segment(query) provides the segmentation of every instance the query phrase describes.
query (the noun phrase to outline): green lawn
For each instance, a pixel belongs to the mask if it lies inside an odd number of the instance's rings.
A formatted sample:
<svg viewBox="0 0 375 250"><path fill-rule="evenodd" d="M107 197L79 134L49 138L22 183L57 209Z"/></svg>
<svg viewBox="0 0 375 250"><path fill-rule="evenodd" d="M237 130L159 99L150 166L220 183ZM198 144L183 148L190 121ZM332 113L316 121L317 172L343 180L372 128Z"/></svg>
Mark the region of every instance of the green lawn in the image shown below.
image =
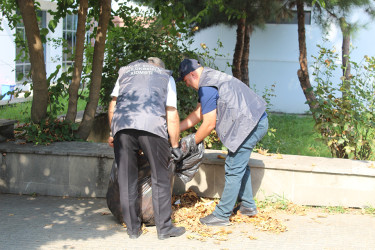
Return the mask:
<svg viewBox="0 0 375 250"><path fill-rule="evenodd" d="M28 102L17 103L4 105L0 106L0 118L3 119L11 119L19 121L21 123L29 122L30 120L31 105L32 105L31 101L26 101ZM84 110L86 105L86 101L81 99L78 99L78 103L77 107L77 111ZM68 100L66 99L62 99L61 97L60 102L64 103L65 107L63 111L61 111L59 115L65 114L67 112L68 104Z"/></svg>
<svg viewBox="0 0 375 250"><path fill-rule="evenodd" d="M267 152L276 153L312 156L331 157L329 149L323 142L319 140L320 136L314 129L314 121L312 117L313 116L305 115L269 114L269 128L276 128L275 137L266 135L261 142L264 148L270 150Z"/></svg>
<svg viewBox="0 0 375 250"><path fill-rule="evenodd" d="M9 119L16 120L22 123L27 122L30 120L31 101L30 101L25 102L12 104L1 105L0 108L0 115L1 119Z"/></svg>

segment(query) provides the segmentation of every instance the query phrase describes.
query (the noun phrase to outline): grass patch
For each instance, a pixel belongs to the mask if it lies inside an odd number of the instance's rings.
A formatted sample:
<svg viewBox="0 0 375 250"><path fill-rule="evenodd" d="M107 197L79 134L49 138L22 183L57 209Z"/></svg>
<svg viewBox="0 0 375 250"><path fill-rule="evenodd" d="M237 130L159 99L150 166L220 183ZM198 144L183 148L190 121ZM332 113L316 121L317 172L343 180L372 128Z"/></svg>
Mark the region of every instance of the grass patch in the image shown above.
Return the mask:
<svg viewBox="0 0 375 250"><path fill-rule="evenodd" d="M31 110L32 102L30 101L26 101L28 102L16 103L8 104L0 106L0 115L1 119L9 119L16 120L22 123L30 122L31 116ZM64 110L62 110L59 114L59 115L66 114L68 107L68 97L64 98L60 98L59 101L60 102L64 105ZM77 110L79 111L84 110L86 105L86 101L80 98L78 99Z"/></svg>
<svg viewBox="0 0 375 250"><path fill-rule="evenodd" d="M368 206L363 209L365 211L363 212L367 214L374 215L375 217L375 208L371 206Z"/></svg>
<svg viewBox="0 0 375 250"><path fill-rule="evenodd" d="M264 149L268 149L268 152L275 153L310 156L325 157L332 157L328 147L324 142L317 139L322 137L314 129L314 121L311 115L307 115L269 114L269 128L276 128L275 137L266 135L261 141L261 145Z"/></svg>
<svg viewBox="0 0 375 250"><path fill-rule="evenodd" d="M327 213L331 213L335 214L339 213L343 214L347 212L349 209L350 208L346 208L341 206L328 206L324 207Z"/></svg>
<svg viewBox="0 0 375 250"><path fill-rule="evenodd" d="M10 119L19 121L20 123L24 123L29 121L30 119L31 105L31 101L27 101L27 102L18 103L1 105L0 108L0 115L1 119Z"/></svg>
<svg viewBox="0 0 375 250"><path fill-rule="evenodd" d="M338 206L320 206L298 205L293 203L284 197L276 194L270 196L266 196L261 200L255 199L256 204L257 208L266 211L282 211L289 214L293 214L305 216L309 212L313 212L325 214L329 215L342 214L349 214L368 215L375 216L375 207L369 206L362 208L357 208ZM325 217L325 215L318 215L318 217Z"/></svg>
<svg viewBox="0 0 375 250"><path fill-rule="evenodd" d="M266 208L272 206L274 209L287 210L289 205L291 202L283 196L281 196L277 194L274 195L265 197L265 199L261 201L259 201L256 199L255 199L258 208Z"/></svg>

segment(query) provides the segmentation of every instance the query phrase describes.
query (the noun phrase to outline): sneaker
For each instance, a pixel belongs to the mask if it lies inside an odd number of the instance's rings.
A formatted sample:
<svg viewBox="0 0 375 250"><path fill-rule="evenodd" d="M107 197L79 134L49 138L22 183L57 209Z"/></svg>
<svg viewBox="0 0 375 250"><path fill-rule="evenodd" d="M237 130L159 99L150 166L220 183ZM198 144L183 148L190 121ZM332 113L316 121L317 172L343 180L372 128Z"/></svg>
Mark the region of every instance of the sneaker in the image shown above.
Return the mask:
<svg viewBox="0 0 375 250"><path fill-rule="evenodd" d="M173 226L168 232L164 234L159 234L158 232L158 238L159 240L163 240L171 237L177 237L183 235L186 231L184 227L177 227Z"/></svg>
<svg viewBox="0 0 375 250"><path fill-rule="evenodd" d="M226 226L230 225L229 220L229 219L226 220L215 217L213 214L211 214L207 216L200 219L200 222L205 225L210 226Z"/></svg>
<svg viewBox="0 0 375 250"><path fill-rule="evenodd" d="M255 216L258 212L256 208L251 208L240 205L239 211L240 211L242 215L251 216Z"/></svg>

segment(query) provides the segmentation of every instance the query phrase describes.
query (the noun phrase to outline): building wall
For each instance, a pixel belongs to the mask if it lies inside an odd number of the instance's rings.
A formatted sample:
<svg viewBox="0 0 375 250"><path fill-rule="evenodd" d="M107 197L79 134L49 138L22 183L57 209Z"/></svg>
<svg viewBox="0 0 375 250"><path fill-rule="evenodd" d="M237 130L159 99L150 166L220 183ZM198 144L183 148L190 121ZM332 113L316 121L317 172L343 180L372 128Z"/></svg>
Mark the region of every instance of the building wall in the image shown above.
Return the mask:
<svg viewBox="0 0 375 250"><path fill-rule="evenodd" d="M48 76L56 70L57 65L61 65L62 61L62 47L60 46L54 46L52 42L48 42L46 48L46 56L45 54L46 62L46 68L47 76ZM48 39L58 39L62 37L63 31L63 20L61 19L56 28L54 33L50 32L48 33L47 38ZM48 1L40 1L41 3L41 9L44 10L48 10L50 9L55 11L56 9L56 3ZM53 19L51 15L47 12L46 22L48 26L49 21Z"/></svg>
<svg viewBox="0 0 375 250"><path fill-rule="evenodd" d="M15 30L11 30L8 25L8 21L5 17L1 16L2 21L1 25L3 29L0 33L0 49L1 53L0 60L0 85L15 85L26 90L30 89L29 85L27 86L22 86L21 84L17 84L15 69L16 65L15 61L16 55L16 47L14 41L14 36ZM56 70L57 65L61 65L62 51L62 46L53 46L52 42L47 42L45 53L46 62L46 69L47 77ZM56 28L54 33L50 32L47 36L47 41L49 38L53 38L57 39L62 37L62 19ZM56 10L56 3L48 1L40 1L40 7L42 11L52 10ZM47 26L52 17L48 12L47 12L46 20ZM0 95L1 93L1 87L0 89Z"/></svg>
<svg viewBox="0 0 375 250"><path fill-rule="evenodd" d="M16 51L15 50L15 46L13 41L14 39L13 37L14 31L9 28L7 19L1 16L2 21L1 22L1 28L4 30L0 30L0 55L1 53L0 60L0 84L11 84L15 82L15 74L14 72L15 68L15 64L14 60Z"/></svg>
<svg viewBox="0 0 375 250"><path fill-rule="evenodd" d="M269 24L263 29L256 29L251 36L249 70L250 85L260 94L266 89L270 89L271 85L276 84L275 91L276 96L271 99L271 111L290 113L306 113L309 109L306 100L300 85L297 75L297 71L299 68L298 56L299 56L297 24ZM226 63L232 63L236 39L236 27L230 27L223 25L219 25L198 32L195 36L192 48L200 48L200 43L205 43L209 49L215 48L218 40L222 42L224 47L219 52L225 56L216 58L215 62L219 69L231 74L231 70ZM306 25L306 35L308 63L311 65L313 61L311 56L318 54L317 43L328 48L335 47L338 52L341 52L342 40L342 35L339 27L332 25L327 36L328 41L323 43L323 33L312 17L311 25ZM351 20L360 20L363 24L367 23L367 28L361 30L353 36L352 43L354 50L351 55L351 58L358 62L362 60L364 55L375 56L375 48L372 44L375 39L375 25L360 11L356 11L351 18ZM312 84L313 84L312 71L311 66L309 70Z"/></svg>

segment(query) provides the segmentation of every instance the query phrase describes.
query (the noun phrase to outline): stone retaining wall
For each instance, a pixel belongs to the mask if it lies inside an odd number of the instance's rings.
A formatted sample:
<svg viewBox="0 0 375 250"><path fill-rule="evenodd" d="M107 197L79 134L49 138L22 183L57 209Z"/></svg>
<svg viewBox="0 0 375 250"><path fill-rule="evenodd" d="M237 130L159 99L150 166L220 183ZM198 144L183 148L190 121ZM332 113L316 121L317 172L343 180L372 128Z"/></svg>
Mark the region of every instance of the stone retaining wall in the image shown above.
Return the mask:
<svg viewBox="0 0 375 250"><path fill-rule="evenodd" d="M12 142L0 143L0 150L2 157L0 168L0 192L6 193L25 194L35 193L42 195L84 197L105 197L111 168L113 160L113 149L104 143L74 142L66 142L54 143L48 146L37 146L30 144L19 145ZM370 206L375 207L375 162L287 155L279 155L265 156L253 153L250 162L253 184L253 192L259 200L273 196L287 199L297 204L306 205L359 207ZM175 179L174 193L181 193L190 188L201 196L208 197L220 197L224 184L224 162L225 152L206 149L205 157L199 170L193 180L185 185L179 180Z"/></svg>

